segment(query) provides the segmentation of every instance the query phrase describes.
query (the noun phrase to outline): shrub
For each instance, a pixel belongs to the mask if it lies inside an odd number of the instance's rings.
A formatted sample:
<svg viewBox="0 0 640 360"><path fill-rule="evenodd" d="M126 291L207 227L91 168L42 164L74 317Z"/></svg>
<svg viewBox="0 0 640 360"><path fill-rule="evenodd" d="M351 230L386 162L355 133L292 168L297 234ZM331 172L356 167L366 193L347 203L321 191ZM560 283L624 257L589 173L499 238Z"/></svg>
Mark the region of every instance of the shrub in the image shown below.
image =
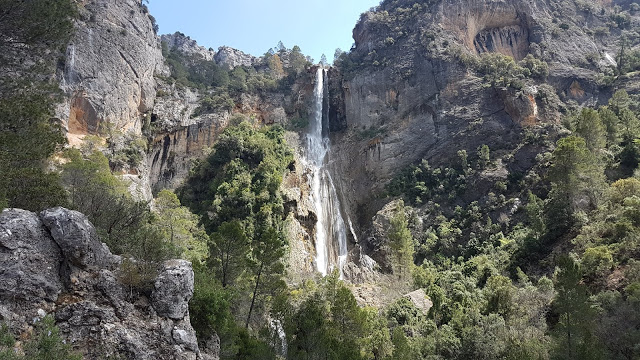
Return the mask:
<svg viewBox="0 0 640 360"><path fill-rule="evenodd" d="M537 59L530 54L529 54L523 59L519 63L523 70L523 74L528 77L539 78L541 79L547 77L549 73L549 68L547 63L541 60Z"/></svg>
<svg viewBox="0 0 640 360"><path fill-rule="evenodd" d="M199 107L194 110L192 117L199 116L203 114L211 113L222 110L223 111L230 111L234 108L235 104L233 100L228 93L223 92L212 96L211 97L207 96L201 99Z"/></svg>
<svg viewBox="0 0 640 360"><path fill-rule="evenodd" d="M71 360L81 360L82 356L73 352L70 346L61 338L59 329L55 324L54 318L50 314L35 323L35 332L22 344L23 354L18 353L13 350L16 344L15 337L10 333L7 325L3 323L0 329L0 359L7 360Z"/></svg>

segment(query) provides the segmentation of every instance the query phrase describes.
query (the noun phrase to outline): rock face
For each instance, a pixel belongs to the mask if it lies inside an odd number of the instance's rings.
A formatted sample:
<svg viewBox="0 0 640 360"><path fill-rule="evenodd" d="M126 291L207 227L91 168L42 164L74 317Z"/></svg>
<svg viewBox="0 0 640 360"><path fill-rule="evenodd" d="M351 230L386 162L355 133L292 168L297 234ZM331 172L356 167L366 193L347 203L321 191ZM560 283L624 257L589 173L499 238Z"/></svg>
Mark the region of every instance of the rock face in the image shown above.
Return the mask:
<svg viewBox="0 0 640 360"><path fill-rule="evenodd" d="M355 47L349 55L349 66L340 66L329 73L330 123L334 180L338 179L345 198L345 209L355 221L356 233L376 233L374 216L389 201L381 197L385 184L409 165L426 158L433 165L450 164L459 150L466 150L468 154L475 154L479 146L487 144L493 153L507 154L515 151L527 127L553 127L558 120L558 104L565 102L591 104L599 101L599 92L608 90L596 86L596 75L602 65L583 63L588 54L615 54L611 41L604 38L594 41L591 30L583 28L586 22L593 29L607 24L607 16L580 11L574 3L561 1L443 0L417 3L409 0L385 1L373 11L363 14L353 32ZM549 64L550 74L546 79L529 80L522 89L502 88L490 85L461 61L462 55L473 56L487 52L500 53L519 60L531 54ZM535 162L535 152L520 155L506 167L528 171ZM570 29L562 30L552 21L560 17ZM545 102L542 87L554 100ZM351 258L359 257L354 245ZM377 248L370 255L377 260Z"/></svg>
<svg viewBox="0 0 640 360"><path fill-rule="evenodd" d="M167 74L160 46L147 10L137 0L89 0L80 6L80 17L76 25L76 32L68 46L64 71L60 74L61 86L66 95L66 101L60 105L57 114L65 126L71 138L89 134L95 134L103 123L107 122L114 125L116 129L140 133L142 114L152 108L156 93L154 74Z"/></svg>
<svg viewBox="0 0 640 360"><path fill-rule="evenodd" d="M193 294L194 288L194 274L190 262L183 260L172 260L164 262L162 270L156 279L154 287L155 289L151 298L152 304L158 315L176 320L182 319L188 315L188 303Z"/></svg>
<svg viewBox="0 0 640 360"><path fill-rule="evenodd" d="M157 135L154 139L147 159L147 163L150 170L149 177L152 188L155 192L165 188L176 189L187 176L194 160L206 155L206 149L212 146L219 135L227 125L230 115L227 111L221 113L207 114L200 117L196 123L178 127L168 132Z"/></svg>
<svg viewBox="0 0 640 360"><path fill-rule="evenodd" d="M245 53L239 50L226 46L221 46L218 50L214 58L217 64L224 66L230 69L239 66L245 66L250 67L257 63L259 59L251 55Z"/></svg>
<svg viewBox="0 0 640 360"><path fill-rule="evenodd" d="M137 294L119 281L121 257L111 254L106 245L99 242L93 227L82 214L62 208L44 210L40 215L17 209L6 209L0 215L0 264L3 270L0 274L0 320L8 322L15 333L27 333L32 321L47 314L53 314L64 338L87 359L101 359L113 356L130 359L210 359L214 358L201 353L189 320L188 303L193 293L193 272L189 261L173 260L165 262L156 279L150 295Z"/></svg>
<svg viewBox="0 0 640 360"><path fill-rule="evenodd" d="M195 59L207 61L212 61L215 55L214 50L209 50L202 46L198 45L196 41L180 32L177 32L173 34L166 34L161 36L161 41L167 44L169 49L176 50Z"/></svg>

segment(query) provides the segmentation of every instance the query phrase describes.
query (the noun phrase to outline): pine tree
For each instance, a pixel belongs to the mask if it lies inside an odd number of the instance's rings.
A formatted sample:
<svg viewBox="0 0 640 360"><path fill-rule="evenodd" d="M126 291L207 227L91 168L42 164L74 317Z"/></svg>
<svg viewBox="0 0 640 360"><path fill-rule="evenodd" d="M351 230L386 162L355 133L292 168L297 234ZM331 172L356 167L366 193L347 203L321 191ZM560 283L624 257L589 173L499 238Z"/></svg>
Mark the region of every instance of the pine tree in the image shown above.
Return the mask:
<svg viewBox="0 0 640 360"><path fill-rule="evenodd" d="M392 249L394 261L394 270L400 277L404 277L409 274L413 266L414 246L414 241L411 233L408 228L408 224L405 213L404 203L401 199L393 216L390 220L390 223L388 235L390 248Z"/></svg>
<svg viewBox="0 0 640 360"><path fill-rule="evenodd" d="M553 305L560 318L555 330L556 346L554 353L554 359L603 359L601 349L592 333L594 314L588 303L589 296L585 285L581 283L582 272L578 263L572 258L568 256L562 256L558 261L558 270L556 278L556 286L557 294Z"/></svg>
<svg viewBox="0 0 640 360"><path fill-rule="evenodd" d="M583 138L588 149L593 152L599 151L605 147L606 143L606 130L601 120L598 112L589 108L583 108L581 112L575 120L575 132Z"/></svg>

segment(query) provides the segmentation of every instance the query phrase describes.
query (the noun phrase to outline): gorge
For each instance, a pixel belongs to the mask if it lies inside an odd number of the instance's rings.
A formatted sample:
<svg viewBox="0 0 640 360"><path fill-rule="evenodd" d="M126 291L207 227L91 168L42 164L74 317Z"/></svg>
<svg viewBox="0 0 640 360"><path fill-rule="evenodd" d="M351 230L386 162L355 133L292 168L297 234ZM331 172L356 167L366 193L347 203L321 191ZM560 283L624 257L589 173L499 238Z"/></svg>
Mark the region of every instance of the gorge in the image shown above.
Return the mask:
<svg viewBox="0 0 640 360"><path fill-rule="evenodd" d="M278 46L258 57L227 46L209 50L183 33L160 35L147 6L137 0L36 0L0 6L9 19L0 23L0 204L4 208L0 220L0 358L29 358L50 331L61 339L60 351L90 359L524 359L634 359L640 356L640 244L640 6L633 1L533 0L385 0L362 15L353 30L354 46L347 52L337 51L333 64L315 64L297 47Z"/></svg>

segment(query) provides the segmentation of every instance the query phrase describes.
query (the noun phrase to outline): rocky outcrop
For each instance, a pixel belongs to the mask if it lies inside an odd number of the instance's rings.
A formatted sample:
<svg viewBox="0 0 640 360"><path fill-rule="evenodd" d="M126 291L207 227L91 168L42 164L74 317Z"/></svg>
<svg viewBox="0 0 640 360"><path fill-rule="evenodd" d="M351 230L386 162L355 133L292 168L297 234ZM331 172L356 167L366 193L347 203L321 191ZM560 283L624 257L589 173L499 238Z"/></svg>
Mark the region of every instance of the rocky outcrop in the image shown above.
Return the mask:
<svg viewBox="0 0 640 360"><path fill-rule="evenodd" d="M87 134L95 134L104 123L112 124L116 129L140 133L142 114L152 108L156 93L154 74L167 74L158 39L153 29L153 25L146 8L141 6L139 1L131 0L90 0L79 6L80 16L76 24L76 31L67 49L64 69L60 75L61 86L66 96L64 103L59 106L56 116L62 120L73 143L75 139Z"/></svg>
<svg viewBox="0 0 640 360"><path fill-rule="evenodd" d="M167 47L171 50L175 50L180 52L195 60L212 61L215 55L215 52L197 44L197 42L189 37L179 32L172 34L166 34L161 36L161 41L167 44Z"/></svg>
<svg viewBox="0 0 640 360"><path fill-rule="evenodd" d="M221 113L207 114L200 117L198 122L185 126L179 127L171 131L157 135L153 140L147 161L150 171L149 176L152 189L158 191L165 188L174 189L178 187L187 176L192 166L194 160L206 156L208 150L214 143L218 136L227 125L230 115L227 111Z"/></svg>
<svg viewBox="0 0 640 360"><path fill-rule="evenodd" d="M0 321L8 321L13 332L27 336L34 320L49 314L53 315L64 339L87 359L98 359L114 357L132 359L213 359L199 351L194 331L189 321L188 303L193 293L193 271L189 262L181 260L166 261L161 268L149 295L139 294L121 282L121 257L110 254L108 247L99 241L94 228L83 214L62 208L54 208L38 214L18 209L6 209L0 215L0 264L3 270L0 274Z"/></svg>
<svg viewBox="0 0 640 360"><path fill-rule="evenodd" d="M433 307L433 303L426 294L423 289L419 289L404 295L403 297L409 299L413 305L421 311L424 315L428 314L430 309Z"/></svg>
<svg viewBox="0 0 640 360"><path fill-rule="evenodd" d="M243 66L250 67L258 63L260 59L245 53L239 50L227 46L219 47L218 51L214 57L215 62L220 65L231 69L238 66Z"/></svg>

